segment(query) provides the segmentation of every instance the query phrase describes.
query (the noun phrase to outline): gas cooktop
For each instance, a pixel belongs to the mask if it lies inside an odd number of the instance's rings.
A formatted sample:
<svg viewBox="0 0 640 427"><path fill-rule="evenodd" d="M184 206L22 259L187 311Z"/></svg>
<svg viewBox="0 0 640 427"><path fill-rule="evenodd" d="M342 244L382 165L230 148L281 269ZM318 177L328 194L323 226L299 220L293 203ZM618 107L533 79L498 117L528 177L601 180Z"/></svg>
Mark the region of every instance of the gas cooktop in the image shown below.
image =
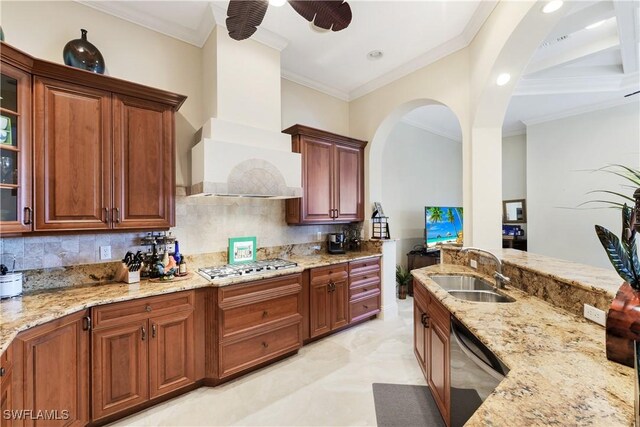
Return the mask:
<svg viewBox="0 0 640 427"><path fill-rule="evenodd" d="M255 274L261 272L285 269L296 267L297 263L291 261L280 259L269 259L265 260L233 265L229 264L221 266L203 268L199 269L199 273L206 278L211 280L220 278L233 277Z"/></svg>

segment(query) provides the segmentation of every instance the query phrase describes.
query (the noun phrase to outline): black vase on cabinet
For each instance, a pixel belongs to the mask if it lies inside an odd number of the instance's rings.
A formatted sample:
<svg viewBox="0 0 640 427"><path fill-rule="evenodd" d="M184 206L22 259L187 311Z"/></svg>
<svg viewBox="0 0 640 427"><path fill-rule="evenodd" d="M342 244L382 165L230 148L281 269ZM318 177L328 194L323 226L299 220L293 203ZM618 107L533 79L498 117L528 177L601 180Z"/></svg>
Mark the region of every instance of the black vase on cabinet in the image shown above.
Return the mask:
<svg viewBox="0 0 640 427"><path fill-rule="evenodd" d="M69 41L65 46L63 50L63 58L66 65L100 74L104 74L105 70L105 61L100 51L91 43L87 39L87 30L81 28L81 38Z"/></svg>

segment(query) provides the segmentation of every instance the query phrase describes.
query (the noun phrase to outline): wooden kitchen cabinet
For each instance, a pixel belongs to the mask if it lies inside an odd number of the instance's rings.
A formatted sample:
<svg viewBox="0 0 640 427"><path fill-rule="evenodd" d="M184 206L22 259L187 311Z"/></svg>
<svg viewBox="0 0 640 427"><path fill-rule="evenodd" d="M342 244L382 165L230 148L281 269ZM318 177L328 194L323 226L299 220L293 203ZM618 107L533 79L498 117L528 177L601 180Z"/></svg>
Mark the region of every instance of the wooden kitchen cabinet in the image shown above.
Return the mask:
<svg viewBox="0 0 640 427"><path fill-rule="evenodd" d="M310 326L310 337L313 338L327 333L340 328L349 324L349 296L348 273L348 264L345 263L322 267L315 268L310 270L310 304L309 308Z"/></svg>
<svg viewBox="0 0 640 427"><path fill-rule="evenodd" d="M88 311L82 311L28 330L19 334L12 345L15 359L14 374L15 398L14 409L25 409L35 411L46 411L55 418L24 419L24 426L85 426L89 421L89 330Z"/></svg>
<svg viewBox="0 0 640 427"><path fill-rule="evenodd" d="M111 190L112 185L111 146L111 93L60 81L36 77L34 82L35 116L35 207L35 230L79 230L86 229L97 230L110 228Z"/></svg>
<svg viewBox="0 0 640 427"><path fill-rule="evenodd" d="M0 113L11 120L12 144L0 144L3 166L0 170L0 234L85 230L97 231L119 229L167 229L175 224L175 113L185 100L183 96L75 68L36 59L2 42L2 99Z"/></svg>
<svg viewBox="0 0 640 427"><path fill-rule="evenodd" d="M446 424L450 425L450 312L434 298L430 296L429 292L420 284L416 282L414 286L414 352L430 389L433 397Z"/></svg>
<svg viewBox="0 0 640 427"><path fill-rule="evenodd" d="M302 175L303 197L294 199L288 199L286 203L286 219L289 224L346 223L364 221L364 149L367 142L354 139L296 124L282 132L292 135L292 151L302 154Z"/></svg>
<svg viewBox="0 0 640 427"><path fill-rule="evenodd" d="M0 115L4 128L0 130L3 142L0 142L0 233L19 233L32 231L33 217L32 183L31 106L31 76L18 68L8 64L3 55L0 76Z"/></svg>
<svg viewBox="0 0 640 427"><path fill-rule="evenodd" d="M92 339L92 360L93 420L99 420L145 403L149 400L195 383L195 346L193 314L195 291L182 292L99 306L92 309L94 324Z"/></svg>
<svg viewBox="0 0 640 427"><path fill-rule="evenodd" d="M275 359L297 351L302 345L302 275L298 273L274 278L218 288L217 303L218 334L219 338L217 357L217 379L226 380Z"/></svg>
<svg viewBox="0 0 640 427"><path fill-rule="evenodd" d="M12 345L0 356L0 427L8 427L12 425L12 421L7 417L5 416L6 412L16 409L13 399L13 356Z"/></svg>
<svg viewBox="0 0 640 427"><path fill-rule="evenodd" d="M372 317L380 312L381 282L381 273L380 258L368 258L368 259L353 261L349 262L349 322L355 322Z"/></svg>

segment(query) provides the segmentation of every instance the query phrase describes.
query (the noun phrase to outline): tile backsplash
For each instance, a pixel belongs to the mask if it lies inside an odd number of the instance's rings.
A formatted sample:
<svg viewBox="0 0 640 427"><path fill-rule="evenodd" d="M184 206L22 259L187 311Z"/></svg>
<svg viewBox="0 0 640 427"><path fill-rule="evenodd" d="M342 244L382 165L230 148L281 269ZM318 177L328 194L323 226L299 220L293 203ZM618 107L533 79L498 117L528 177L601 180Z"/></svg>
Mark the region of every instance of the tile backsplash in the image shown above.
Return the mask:
<svg viewBox="0 0 640 427"><path fill-rule="evenodd" d="M326 238L326 233L340 231L343 226L335 225L303 226L288 226L285 221L285 200L200 197L186 197L184 187L178 187L176 201L176 226L170 230L179 240L181 252L188 254L196 254L226 251L229 237L244 236L256 236L258 247L277 246L314 242L318 240L317 233L322 233L322 239ZM48 268L105 262L99 259L99 250L101 246L111 246L112 257L111 261L121 259L128 250L142 249L139 244L144 232L135 233L107 233L0 238L0 254L10 253L16 256L16 270Z"/></svg>

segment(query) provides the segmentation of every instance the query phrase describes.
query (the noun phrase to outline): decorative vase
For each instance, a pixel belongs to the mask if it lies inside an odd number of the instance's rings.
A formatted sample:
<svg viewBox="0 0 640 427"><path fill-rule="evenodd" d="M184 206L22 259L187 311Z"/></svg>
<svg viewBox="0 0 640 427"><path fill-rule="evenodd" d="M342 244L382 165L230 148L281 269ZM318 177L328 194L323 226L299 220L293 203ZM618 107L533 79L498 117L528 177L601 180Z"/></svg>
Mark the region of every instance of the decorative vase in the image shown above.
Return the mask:
<svg viewBox="0 0 640 427"><path fill-rule="evenodd" d="M87 40L87 30L81 28L81 38L69 41L65 46L63 50L63 58L66 65L100 74L104 74L105 70L105 64L103 56L95 46Z"/></svg>
<svg viewBox="0 0 640 427"><path fill-rule="evenodd" d="M640 292L633 289L629 283L624 283L619 289L613 301L607 314L606 325L606 354L608 359L613 361L634 368L634 341L640 341Z"/></svg>
<svg viewBox="0 0 640 427"><path fill-rule="evenodd" d="M399 286L398 284L398 297L403 300L406 299L407 293L408 285L404 285L400 284Z"/></svg>

